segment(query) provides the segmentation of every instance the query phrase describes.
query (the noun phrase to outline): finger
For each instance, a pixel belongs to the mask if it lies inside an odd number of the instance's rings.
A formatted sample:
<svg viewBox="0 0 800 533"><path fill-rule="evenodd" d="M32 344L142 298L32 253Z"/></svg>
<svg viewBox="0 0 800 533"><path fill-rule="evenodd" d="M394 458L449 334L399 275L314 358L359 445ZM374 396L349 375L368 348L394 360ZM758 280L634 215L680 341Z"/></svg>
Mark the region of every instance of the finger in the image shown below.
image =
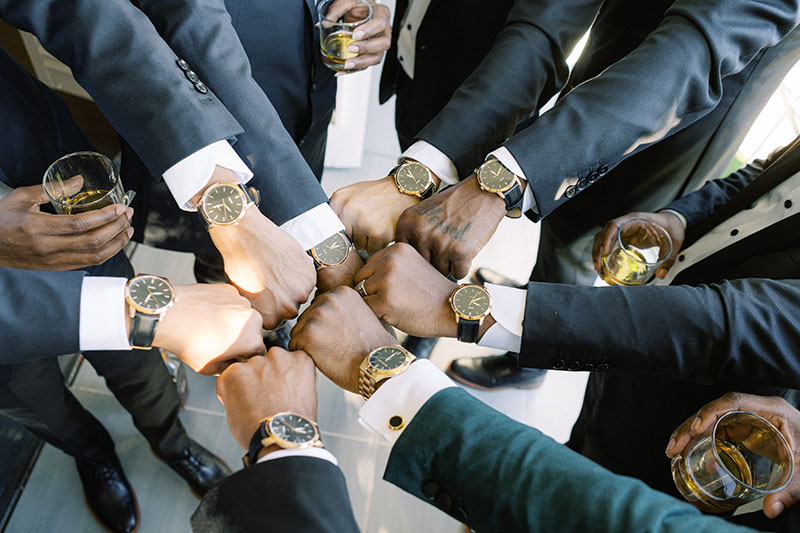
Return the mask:
<svg viewBox="0 0 800 533"><path fill-rule="evenodd" d="M357 284L362 281L367 279L375 274L379 261L373 262L371 257L366 264L354 274L354 282Z"/></svg>
<svg viewBox="0 0 800 533"><path fill-rule="evenodd" d="M769 518L775 518L787 508L794 506L800 499L800 480L793 480L786 488L776 493L765 496L763 508L765 515Z"/></svg>
<svg viewBox="0 0 800 533"><path fill-rule="evenodd" d="M363 44L368 40L374 40L374 38L379 37L390 28L387 20L383 18L377 18L377 17L360 25L353 31L353 44Z"/></svg>
<svg viewBox="0 0 800 533"><path fill-rule="evenodd" d="M362 70L380 63L383 58L383 53L378 54L374 54L360 55L354 58L346 60L344 67L346 71L358 70Z"/></svg>
<svg viewBox="0 0 800 533"><path fill-rule="evenodd" d="M621 223L618 219L615 219L606 224L605 231L599 253L601 257L607 255L612 249L614 240L616 239L617 232Z"/></svg>
<svg viewBox="0 0 800 533"><path fill-rule="evenodd" d="M129 227L129 218L123 214L105 225L98 228L82 234L64 235L56 238L60 243L62 249L67 250L85 250L87 251L98 250L102 248L121 233L126 231Z"/></svg>
<svg viewBox="0 0 800 533"><path fill-rule="evenodd" d="M455 279L459 280L466 277L468 275L471 265L471 261L457 259L450 262L449 265L450 271Z"/></svg>
<svg viewBox="0 0 800 533"><path fill-rule="evenodd" d="M354 233L352 241L357 250L367 250L367 235L365 232L354 229Z"/></svg>
<svg viewBox="0 0 800 533"><path fill-rule="evenodd" d="M49 232L52 235L60 235L79 234L87 232L105 225L111 222L115 219L129 214L132 216L133 210L120 204L114 204L101 209L74 215L58 215L42 214L47 217Z"/></svg>
<svg viewBox="0 0 800 533"><path fill-rule="evenodd" d="M386 319L384 315L386 314L384 307L384 299L376 294L371 294L363 298L363 300L370 308L375 315L380 319L385 321Z"/></svg>
<svg viewBox="0 0 800 533"><path fill-rule="evenodd" d="M77 175L61 182L48 184L47 186L53 196L58 197L70 197L78 193L82 188L84 181L82 175ZM49 203L50 199L44 187L38 186L21 187L16 190L23 190L26 200L37 206L44 204Z"/></svg>
<svg viewBox="0 0 800 533"><path fill-rule="evenodd" d="M383 237L376 235L372 235L368 237L367 248L368 253L375 254L386 246L387 242Z"/></svg>
<svg viewBox="0 0 800 533"><path fill-rule="evenodd" d="M95 251L84 251L71 254L72 262L82 265L79 268L89 266L100 265L119 253L132 236L134 232L133 228L127 228L127 230L119 234L100 249Z"/></svg>
<svg viewBox="0 0 800 533"><path fill-rule="evenodd" d="M601 256L600 252L603 239L605 234L603 229L596 234L593 241L592 250L593 265L595 270L599 272L601 265Z"/></svg>
<svg viewBox="0 0 800 533"><path fill-rule="evenodd" d="M358 53L361 55L381 55L388 50L391 44L391 38L387 35L380 35L368 40L360 41L355 41L348 46L348 51Z"/></svg>

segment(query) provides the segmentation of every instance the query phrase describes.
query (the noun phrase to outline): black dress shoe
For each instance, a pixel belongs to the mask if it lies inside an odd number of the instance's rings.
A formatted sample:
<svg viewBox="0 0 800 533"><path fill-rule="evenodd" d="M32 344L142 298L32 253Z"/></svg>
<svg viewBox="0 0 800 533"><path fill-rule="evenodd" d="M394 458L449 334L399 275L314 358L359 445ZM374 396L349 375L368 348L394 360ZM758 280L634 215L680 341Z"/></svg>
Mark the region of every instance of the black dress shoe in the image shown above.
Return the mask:
<svg viewBox="0 0 800 533"><path fill-rule="evenodd" d="M447 371L448 375L458 381L471 387L483 390L499 390L511 388L528 389L535 388L541 385L546 375L546 370L521 368L517 365L517 361L514 355L508 354L473 358L460 358L452 361Z"/></svg>
<svg viewBox="0 0 800 533"><path fill-rule="evenodd" d="M418 358L423 359L428 359L436 345L439 339L437 338L423 338L409 335L402 344L402 346L413 354Z"/></svg>
<svg viewBox="0 0 800 533"><path fill-rule="evenodd" d="M518 283L517 281L507 277L493 270L484 267L476 269L471 280L476 284L483 285L487 282L496 285L500 285L515 288L525 289L528 285Z"/></svg>
<svg viewBox="0 0 800 533"><path fill-rule="evenodd" d="M230 467L220 458L216 456L194 441L190 439L190 444L183 452L176 457L170 458L157 454L166 464L187 481L193 491L201 497L214 486L232 473Z"/></svg>
<svg viewBox="0 0 800 533"><path fill-rule="evenodd" d="M114 459L108 462L99 463L91 462L76 458L77 469L83 486L86 502L93 515L104 527L113 532L130 533L138 527L138 507L134 492L126 478L118 459Z"/></svg>

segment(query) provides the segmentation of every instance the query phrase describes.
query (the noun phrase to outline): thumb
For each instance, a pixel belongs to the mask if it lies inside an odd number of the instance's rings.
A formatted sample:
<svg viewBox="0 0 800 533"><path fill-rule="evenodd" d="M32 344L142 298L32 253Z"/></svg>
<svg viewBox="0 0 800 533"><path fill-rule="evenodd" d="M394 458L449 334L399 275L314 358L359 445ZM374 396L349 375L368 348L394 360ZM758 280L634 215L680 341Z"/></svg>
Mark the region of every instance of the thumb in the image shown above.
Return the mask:
<svg viewBox="0 0 800 533"><path fill-rule="evenodd" d="M54 198L68 198L78 193L83 186L84 180L80 174L63 181L49 181L42 187L37 186L29 187L25 189L38 189L38 194L34 197L30 197L39 205L50 202L50 195Z"/></svg>
<svg viewBox="0 0 800 533"><path fill-rule="evenodd" d="M38 205L49 203L49 197L41 185L36 185L32 186L17 187L9 196L9 200L14 200L24 205L29 208L38 210Z"/></svg>

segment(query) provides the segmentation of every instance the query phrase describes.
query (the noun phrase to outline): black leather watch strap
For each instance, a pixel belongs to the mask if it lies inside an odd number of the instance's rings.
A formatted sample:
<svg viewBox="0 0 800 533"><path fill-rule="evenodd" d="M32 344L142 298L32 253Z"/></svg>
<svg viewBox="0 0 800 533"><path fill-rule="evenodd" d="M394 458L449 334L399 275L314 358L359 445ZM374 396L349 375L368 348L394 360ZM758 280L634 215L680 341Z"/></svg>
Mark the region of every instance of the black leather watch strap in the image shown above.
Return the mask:
<svg viewBox="0 0 800 533"><path fill-rule="evenodd" d="M507 216L511 218L520 218L522 214L523 193L518 181L511 188L504 193L504 197L506 206Z"/></svg>
<svg viewBox="0 0 800 533"><path fill-rule="evenodd" d="M435 183L432 181L427 189L421 193L420 197L423 201L424 200L431 197L433 195L436 188Z"/></svg>
<svg viewBox="0 0 800 533"><path fill-rule="evenodd" d="M251 438L247 454L243 458L244 467L249 467L257 462L258 455L263 448L262 441L268 437L267 430L267 420L262 420L257 429Z"/></svg>
<svg viewBox="0 0 800 533"><path fill-rule="evenodd" d="M477 342L479 333L480 323L476 320L470 320L459 318L457 332L457 337L459 341L467 343L473 343Z"/></svg>
<svg viewBox="0 0 800 533"><path fill-rule="evenodd" d="M148 349L152 347L156 326L160 319L160 315L147 315L137 311L132 320L129 342L133 348L142 349Z"/></svg>

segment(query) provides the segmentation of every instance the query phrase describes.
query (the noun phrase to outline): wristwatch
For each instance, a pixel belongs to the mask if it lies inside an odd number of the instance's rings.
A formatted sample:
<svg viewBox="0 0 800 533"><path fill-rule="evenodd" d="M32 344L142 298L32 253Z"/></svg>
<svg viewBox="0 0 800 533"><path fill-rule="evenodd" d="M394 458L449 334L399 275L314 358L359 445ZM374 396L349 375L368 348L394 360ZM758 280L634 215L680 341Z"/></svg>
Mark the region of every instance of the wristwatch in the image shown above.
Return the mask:
<svg viewBox="0 0 800 533"><path fill-rule="evenodd" d="M167 279L155 275L139 274L128 281L125 290L125 299L129 306L129 312L132 319L129 343L135 349L151 349L157 324L163 317L169 308L173 306L176 301L175 290Z"/></svg>
<svg viewBox="0 0 800 533"><path fill-rule="evenodd" d="M479 328L486 316L490 314L492 306L491 296L487 289L478 285L468 284L459 286L452 294L449 299L450 306L454 312L458 327L457 340L467 343L473 343L478 340Z"/></svg>
<svg viewBox="0 0 800 533"><path fill-rule="evenodd" d="M207 229L217 225L222 226L238 224L244 216L249 207L259 205L259 193L255 188L236 183L220 182L209 187L202 196L198 208L201 215L201 220Z"/></svg>
<svg viewBox="0 0 800 533"><path fill-rule="evenodd" d="M415 361L416 357L400 345L389 345L374 349L368 354L359 366L359 392L366 402L374 394L377 384L384 380L402 373Z"/></svg>
<svg viewBox="0 0 800 533"><path fill-rule="evenodd" d="M508 169L497 158L490 158L483 163L476 171L479 185L482 190L492 193L496 193L505 200L507 216L511 218L519 218L522 213L523 194L520 183L519 177Z"/></svg>
<svg viewBox="0 0 800 533"><path fill-rule="evenodd" d="M349 255L353 246L351 242L347 237L344 232L337 232L337 233L318 244L307 252L312 258L317 269L319 270L324 268L338 266L345 262Z"/></svg>
<svg viewBox="0 0 800 533"><path fill-rule="evenodd" d="M324 447L320 437L320 432L316 422L296 413L287 411L278 413L270 417L265 418L260 421L258 428L251 439L248 453L242 457L245 468L256 463L258 455L262 449L273 444L285 449L304 449L316 447Z"/></svg>
<svg viewBox="0 0 800 533"><path fill-rule="evenodd" d="M390 174L393 178L398 189L401 193L425 199L433 195L435 188L435 182L432 173L428 167L416 161L411 160L407 160L395 167Z"/></svg>

